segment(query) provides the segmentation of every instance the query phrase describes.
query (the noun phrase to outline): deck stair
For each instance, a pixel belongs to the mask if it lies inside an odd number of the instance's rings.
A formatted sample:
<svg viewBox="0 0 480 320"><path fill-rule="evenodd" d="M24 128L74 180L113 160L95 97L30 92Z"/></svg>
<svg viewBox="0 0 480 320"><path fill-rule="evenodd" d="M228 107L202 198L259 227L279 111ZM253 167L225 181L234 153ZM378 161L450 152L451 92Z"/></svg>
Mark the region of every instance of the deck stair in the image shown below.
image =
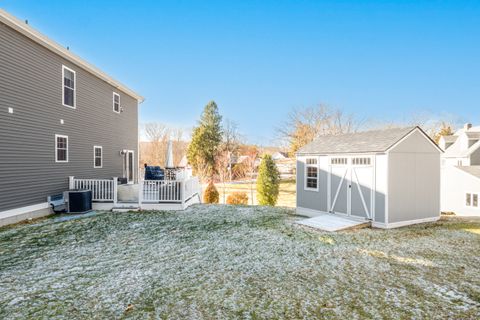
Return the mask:
<svg viewBox="0 0 480 320"><path fill-rule="evenodd" d="M118 202L111 210L114 212L123 212L134 211L138 211L140 210L140 206L138 203L128 202Z"/></svg>

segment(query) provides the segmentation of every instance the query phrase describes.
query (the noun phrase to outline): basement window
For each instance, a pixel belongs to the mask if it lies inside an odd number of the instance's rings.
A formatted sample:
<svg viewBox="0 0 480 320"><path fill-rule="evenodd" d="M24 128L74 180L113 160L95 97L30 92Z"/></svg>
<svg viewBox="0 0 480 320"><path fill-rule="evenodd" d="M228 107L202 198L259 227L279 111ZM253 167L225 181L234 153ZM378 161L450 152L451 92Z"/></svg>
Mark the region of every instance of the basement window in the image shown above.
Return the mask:
<svg viewBox="0 0 480 320"><path fill-rule="evenodd" d="M318 191L318 173L317 158L307 158L306 160L305 173L305 189L308 190L313 190Z"/></svg>
<svg viewBox="0 0 480 320"><path fill-rule="evenodd" d="M64 162L68 162L68 136L60 135L55 135L55 162L60 163Z"/></svg>
<svg viewBox="0 0 480 320"><path fill-rule="evenodd" d="M76 72L70 69L65 66L62 66L62 76L63 80L62 97L62 101L63 105L72 108L76 108Z"/></svg>

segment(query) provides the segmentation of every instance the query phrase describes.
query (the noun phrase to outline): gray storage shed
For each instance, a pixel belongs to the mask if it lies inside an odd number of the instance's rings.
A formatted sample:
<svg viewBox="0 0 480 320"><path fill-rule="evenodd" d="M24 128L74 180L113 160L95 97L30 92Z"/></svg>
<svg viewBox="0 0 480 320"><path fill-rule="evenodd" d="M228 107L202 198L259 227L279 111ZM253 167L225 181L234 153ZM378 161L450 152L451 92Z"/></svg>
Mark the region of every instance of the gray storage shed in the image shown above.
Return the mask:
<svg viewBox="0 0 480 320"><path fill-rule="evenodd" d="M417 223L438 220L440 215L440 160L441 150L420 127L407 127L337 135L321 136L297 151L297 213L306 216L316 216L326 212L348 216L355 219L370 220L374 227L391 228Z"/></svg>

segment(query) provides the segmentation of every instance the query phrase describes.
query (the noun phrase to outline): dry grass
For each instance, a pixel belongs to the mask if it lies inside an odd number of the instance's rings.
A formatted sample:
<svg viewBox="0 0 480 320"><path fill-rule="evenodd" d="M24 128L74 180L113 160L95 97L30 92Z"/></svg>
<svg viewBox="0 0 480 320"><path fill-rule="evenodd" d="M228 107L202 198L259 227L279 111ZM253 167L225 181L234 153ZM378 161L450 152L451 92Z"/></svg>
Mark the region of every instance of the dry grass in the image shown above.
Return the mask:
<svg viewBox="0 0 480 320"><path fill-rule="evenodd" d="M291 209L254 206L196 205L183 212L149 212L105 213L77 216L58 216L0 229L0 319L480 319L480 280L479 275L480 219L445 218L438 222L390 230L366 229L335 233L307 230L297 227Z"/></svg>
<svg viewBox="0 0 480 320"><path fill-rule="evenodd" d="M252 205L251 196L251 187L253 187L253 206L258 204L256 197L256 181L252 185L248 182L240 181L239 182L225 183L225 191L221 183L215 184L220 194L220 203L225 204L224 199L226 200L229 195L234 192L245 192L249 199L249 205ZM294 208L296 205L296 185L295 180L282 180L280 184L280 190L278 200L276 206Z"/></svg>

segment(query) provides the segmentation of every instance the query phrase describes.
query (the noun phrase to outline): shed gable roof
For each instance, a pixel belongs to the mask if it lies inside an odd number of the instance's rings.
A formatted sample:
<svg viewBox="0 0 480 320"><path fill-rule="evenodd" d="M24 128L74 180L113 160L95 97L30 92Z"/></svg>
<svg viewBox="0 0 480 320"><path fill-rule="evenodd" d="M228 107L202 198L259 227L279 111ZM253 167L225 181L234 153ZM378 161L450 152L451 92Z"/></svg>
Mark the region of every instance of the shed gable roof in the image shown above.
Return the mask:
<svg viewBox="0 0 480 320"><path fill-rule="evenodd" d="M402 128L394 128L390 129L366 131L362 132L336 135L320 136L310 143L301 148L296 154L324 154L347 153L369 153L384 152L388 150L403 138L413 131L417 129L421 131L425 136L425 134L419 127L406 127Z"/></svg>

